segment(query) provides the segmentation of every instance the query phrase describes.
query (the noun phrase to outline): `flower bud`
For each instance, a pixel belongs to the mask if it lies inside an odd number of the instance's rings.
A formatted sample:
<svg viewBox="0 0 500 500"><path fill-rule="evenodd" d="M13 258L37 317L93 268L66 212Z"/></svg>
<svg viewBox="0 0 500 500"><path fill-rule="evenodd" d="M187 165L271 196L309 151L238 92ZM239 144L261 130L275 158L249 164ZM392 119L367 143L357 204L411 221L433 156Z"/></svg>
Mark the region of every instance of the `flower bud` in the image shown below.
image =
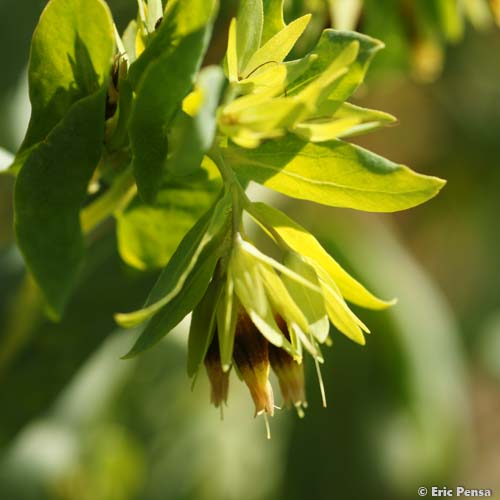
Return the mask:
<svg viewBox="0 0 500 500"><path fill-rule="evenodd" d="M272 416L274 412L274 401L272 388L268 378L270 369L269 358L269 347L268 342L262 335L246 313L241 312L238 317L236 328L233 357L237 367L242 377L249 389L255 405L255 416L265 412Z"/></svg>
<svg viewBox="0 0 500 500"><path fill-rule="evenodd" d="M224 372L222 368L219 349L219 345L217 331L216 331L213 339L210 345L204 360L206 370L211 386L211 403L216 407L220 407L223 403L227 403L229 380L229 371Z"/></svg>

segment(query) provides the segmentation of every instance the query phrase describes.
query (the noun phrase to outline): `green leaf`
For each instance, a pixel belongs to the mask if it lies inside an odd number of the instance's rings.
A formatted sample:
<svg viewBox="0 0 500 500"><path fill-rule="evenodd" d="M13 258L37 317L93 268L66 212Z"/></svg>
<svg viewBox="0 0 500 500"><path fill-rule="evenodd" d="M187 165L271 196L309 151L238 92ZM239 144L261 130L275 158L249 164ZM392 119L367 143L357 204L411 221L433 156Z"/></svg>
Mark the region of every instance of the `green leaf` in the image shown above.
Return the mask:
<svg viewBox="0 0 500 500"><path fill-rule="evenodd" d="M364 149L341 141L332 141L319 144L309 143L292 136L287 137L263 144L258 149L250 150L231 145L222 150L224 157L242 179L254 181L291 197L308 200L327 205L374 212L392 212L409 208L420 204L435 196L446 182L437 178L418 174L403 165L396 164Z"/></svg>
<svg viewBox="0 0 500 500"><path fill-rule="evenodd" d="M380 300L372 294L362 285L345 271L324 249L314 236L282 212L263 203L253 203L250 208L253 217L272 233L270 235L278 239L289 249L307 258L321 266L330 276L339 288L343 296L349 301L360 306L372 309L385 309L394 303ZM311 278L309 281L314 282Z"/></svg>
<svg viewBox="0 0 500 500"><path fill-rule="evenodd" d="M251 73L261 66L268 63L278 63L282 62L294 46L297 41L304 31L311 18L310 13L297 19L289 24L260 47L251 57L244 70L245 74Z"/></svg>
<svg viewBox="0 0 500 500"><path fill-rule="evenodd" d="M107 82L114 51L114 36L111 15L105 2L100 0L50 0L41 16L32 40L29 68L29 83L32 112L27 133L20 150L22 152L46 138L49 133L63 118L74 103L87 96L93 94Z"/></svg>
<svg viewBox="0 0 500 500"><path fill-rule="evenodd" d="M283 274L282 279L295 303L300 304L301 309L306 318L308 325L306 332L310 333L321 343L325 342L329 333L329 323L323 296L318 292L302 286L298 283L287 276ZM284 264L289 268L318 287L321 286L314 268L305 262L300 255L294 252L286 252L284 259Z"/></svg>
<svg viewBox="0 0 500 500"><path fill-rule="evenodd" d="M353 32L332 30L328 29L323 32L319 41L312 53L318 56L312 63L307 71L302 74L289 90L290 95L298 92L311 81L321 75L331 64L334 59L338 57L348 46L354 42L359 42L359 50L356 61L350 65L349 70L337 83L337 85L331 90L330 98L340 104L351 96L363 80L369 64L376 52L383 48L384 44L377 40L367 36Z"/></svg>
<svg viewBox="0 0 500 500"><path fill-rule="evenodd" d="M144 75L147 68L156 61L166 57L177 50L177 46L182 39L197 32L206 30L208 25L214 17L217 5L217 0L169 0L165 11L163 20L156 32L150 39L146 49L130 67L129 78L133 87L137 90L140 80Z"/></svg>
<svg viewBox="0 0 500 500"><path fill-rule="evenodd" d="M191 377L197 373L204 359L214 335L216 324L216 313L218 302L223 290L223 283L219 280L213 279L209 285L202 299L194 309L191 320L188 341L188 349L187 366L188 376Z"/></svg>
<svg viewBox="0 0 500 500"><path fill-rule="evenodd" d="M150 293L143 308L134 312L115 315L115 319L121 326L128 327L135 326L146 320L162 309L166 309L169 303L174 301L179 296L190 295L189 284L194 280L193 275L199 274L202 268L201 274L206 271L205 261L217 261L223 251L222 242L226 235L231 207L231 193L226 193L215 206L204 215L186 235L158 279Z"/></svg>
<svg viewBox="0 0 500 500"><path fill-rule="evenodd" d="M29 72L30 94L32 114L28 131L14 166L19 172L15 193L16 232L19 246L35 279L42 290L52 317L58 318L64 307L77 276L83 254L83 240L80 226L79 211L86 198L87 186L100 157L104 136L105 103L107 87L115 46L112 20L107 5L99 0L51 0L43 13L33 38Z"/></svg>
<svg viewBox="0 0 500 500"><path fill-rule="evenodd" d="M86 197L87 186L101 154L104 131L105 88L97 93L81 100L75 104L62 121L53 130L44 141L35 147L26 161L17 178L15 193L15 218L17 241L29 268L45 296L51 314L55 319L62 312L78 274L84 250L79 217L80 209Z"/></svg>
<svg viewBox="0 0 500 500"><path fill-rule="evenodd" d="M205 252L185 281L182 290L150 319L143 331L131 350L124 358L131 358L160 341L168 333L199 303L206 291L214 272L218 260L220 256L217 251L217 245L209 251Z"/></svg>
<svg viewBox="0 0 500 500"><path fill-rule="evenodd" d="M262 0L241 0L239 3L239 8L237 16L237 31L236 35L237 41L237 52L238 70L240 75L243 73L251 57L259 48L261 44L262 32L264 19L263 18L263 5Z"/></svg>
<svg viewBox="0 0 500 500"><path fill-rule="evenodd" d="M153 203L160 186L160 182L166 162L168 149L168 125L179 107L182 100L191 88L193 77L198 68L203 45L203 37L198 33L184 39L173 54L167 56L155 62L147 71L138 90L129 125L130 140L133 157L133 167L139 192L145 201ZM175 75L170 69L176 67Z"/></svg>
<svg viewBox="0 0 500 500"><path fill-rule="evenodd" d="M271 38L285 27L283 16L283 0L263 0L263 11L264 19L262 35L262 43L266 43Z"/></svg>
<svg viewBox="0 0 500 500"><path fill-rule="evenodd" d="M327 272L320 267L316 266L315 267L322 288L327 312L331 322L339 331L355 342L361 345L365 345L366 341L363 334L363 330L369 333L369 331L366 327L349 308L343 299L340 291Z"/></svg>
<svg viewBox="0 0 500 500"><path fill-rule="evenodd" d="M163 30L169 26L169 22L161 23L159 32L138 60L131 66L129 74L133 85L136 72L131 71L146 57L149 62L137 86L136 99L130 120L129 128L134 170L139 192L146 202L153 202L159 189L168 151L168 127L183 99L191 89L195 75L199 68L206 48L211 28L211 22L215 1L203 2L193 0L186 2L173 2L172 12L166 12L166 17L171 16L171 23L177 22L173 26L180 38L174 46L156 45L158 40L163 40ZM190 5L193 9L197 6L200 10L186 10ZM183 16L197 21L190 23ZM195 26L197 31L189 31ZM164 50L157 55L156 50Z"/></svg>
<svg viewBox="0 0 500 500"><path fill-rule="evenodd" d="M177 115L173 122L169 141L171 152L167 160L166 169L173 174L182 176L191 174L199 168L205 154L212 145L216 130L216 112L221 92L224 82L224 76L220 67L212 66L200 70L194 92L189 95L199 100L192 115L182 112Z"/></svg>
<svg viewBox="0 0 500 500"><path fill-rule="evenodd" d="M179 179L166 179L157 197L157 201L153 205L144 203L140 197L136 197L126 209L117 215L117 229L118 247L120 254L125 262L140 270L160 268L165 266L172 256L182 239L195 223L209 208L214 202L221 185L219 177L215 177L213 172L200 168L198 174Z"/></svg>

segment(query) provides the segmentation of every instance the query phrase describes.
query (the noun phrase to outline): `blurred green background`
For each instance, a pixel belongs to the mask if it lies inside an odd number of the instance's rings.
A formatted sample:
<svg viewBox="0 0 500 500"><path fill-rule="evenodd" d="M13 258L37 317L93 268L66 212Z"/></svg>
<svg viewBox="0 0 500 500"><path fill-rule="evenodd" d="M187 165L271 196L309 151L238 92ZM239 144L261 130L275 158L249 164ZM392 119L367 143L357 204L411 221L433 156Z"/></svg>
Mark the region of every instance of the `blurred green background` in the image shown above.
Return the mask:
<svg viewBox="0 0 500 500"><path fill-rule="evenodd" d="M205 375L199 377L193 391L185 371L186 323L157 347L132 361L121 361L136 333L116 330L111 314L138 306L156 276L133 271L119 260L111 221L93 239L80 285L62 322L54 325L42 318L32 283L24 278L24 267L12 236L12 178L0 174L0 498L7 500L276 500L333 499L402 500L416 498L418 486L491 488L500 499L500 271L499 263L500 167L500 30L493 28L480 31L467 27L463 41L444 49L442 69L434 67L435 82L418 83L408 65L403 40L390 22L380 22L364 18L361 29L386 41L388 47L375 63L370 77L358 93L355 102L389 112L399 117L399 125L355 140L374 151L423 172L449 179L440 196L420 208L393 215L362 214L294 201L252 187L252 196L270 199L318 235L327 248L357 276L385 298L398 297L398 305L386 313L358 312L374 332L363 349L335 333L323 369L329 407L323 409L312 362L306 365L309 408L303 420L290 411L280 411L271 422L273 440L266 441L263 420L253 418L252 403L243 384L232 375L228 408L223 423L209 403L209 390ZM0 0L0 161L19 146L29 117L26 74L30 38L45 0ZM320 29L328 26L328 9L322 0L288 2L288 17L310 9L315 13L310 34L303 39L303 50L312 44ZM225 1L222 8L207 61L219 61L225 47L226 25L236 2ZM109 0L120 31L135 14L134 0Z"/></svg>

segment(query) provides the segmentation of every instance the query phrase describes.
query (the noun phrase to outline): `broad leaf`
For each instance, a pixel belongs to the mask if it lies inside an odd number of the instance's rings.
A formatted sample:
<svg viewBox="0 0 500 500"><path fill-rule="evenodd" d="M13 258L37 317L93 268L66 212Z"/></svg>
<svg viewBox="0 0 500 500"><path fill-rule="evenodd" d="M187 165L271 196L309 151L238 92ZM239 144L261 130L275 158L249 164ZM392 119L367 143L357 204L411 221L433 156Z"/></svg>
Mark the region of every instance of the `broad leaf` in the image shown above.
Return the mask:
<svg viewBox="0 0 500 500"><path fill-rule="evenodd" d="M121 255L125 262L138 269L152 269L164 267L170 259L181 241L186 234L214 202L221 185L219 177L214 177L212 173L200 168L199 173L180 179L169 179L165 180L154 204L145 204L138 195L125 210L117 215L117 227L118 247Z"/></svg>
<svg viewBox="0 0 500 500"><path fill-rule="evenodd" d="M88 182L100 157L104 132L104 115L105 91L101 90L94 95L81 100L73 106L61 123L55 127L45 140L34 148L17 177L15 193L15 215L17 240L29 268L43 292L52 316L56 318L62 312L78 273L84 250L79 213L86 196Z"/></svg>
<svg viewBox="0 0 500 500"><path fill-rule="evenodd" d="M20 150L23 151L44 139L48 134L63 118L75 102L96 92L107 80L114 50L114 40L112 18L106 3L100 0L51 0L44 10L34 33L31 47L29 69L29 88L32 112L27 133Z"/></svg>
<svg viewBox="0 0 500 500"><path fill-rule="evenodd" d="M108 78L115 48L112 21L107 5L99 0L52 0L45 9L33 38L29 73L32 114L27 134L14 168L21 168L16 185L15 197L16 231L19 245L28 265L43 293L52 316L57 318L62 311L78 273L83 252L83 244L80 226L79 211L85 200L88 183L100 157L104 135L105 102Z"/></svg>
<svg viewBox="0 0 500 500"><path fill-rule="evenodd" d="M180 107L181 102L191 88L207 45L215 2L201 2L193 0L189 2L173 2L172 12L167 12L165 16L172 15L173 28L178 30L177 34L180 38L175 45L170 45L162 53L163 45L157 46L157 40L163 40L163 31L170 23L162 23L159 32L143 54L130 69L130 77L133 85L136 83L133 75L140 70L133 71L145 56L149 63L144 69L144 73L137 85L136 98L130 121L130 138L133 157L133 166L139 192L146 202L153 202L158 191L168 152L168 127L175 113ZM200 11L183 10L190 7L200 6ZM186 19L191 19L194 11L196 22L190 24ZM190 31L194 26L197 31ZM169 38L169 44L174 42Z"/></svg>
<svg viewBox="0 0 500 500"><path fill-rule="evenodd" d="M223 155L243 180L252 180L291 197L308 200L331 206L344 207L373 212L390 212L407 209L420 204L435 196L446 182L440 179L419 174L402 165L397 164L357 146L340 141L332 141L319 144L309 143L292 136L262 144L258 149L249 150L230 145L223 150Z"/></svg>
<svg viewBox="0 0 500 500"><path fill-rule="evenodd" d="M272 228L272 235L279 239L293 251L310 259L322 267L331 277L339 288L343 296L349 301L360 306L372 309L385 309L394 303L380 300L372 294L356 280L347 273L324 249L312 234L281 212L263 203L253 203L251 207L251 214L266 228ZM291 269L297 271L292 265ZM309 281L314 282L311 278Z"/></svg>

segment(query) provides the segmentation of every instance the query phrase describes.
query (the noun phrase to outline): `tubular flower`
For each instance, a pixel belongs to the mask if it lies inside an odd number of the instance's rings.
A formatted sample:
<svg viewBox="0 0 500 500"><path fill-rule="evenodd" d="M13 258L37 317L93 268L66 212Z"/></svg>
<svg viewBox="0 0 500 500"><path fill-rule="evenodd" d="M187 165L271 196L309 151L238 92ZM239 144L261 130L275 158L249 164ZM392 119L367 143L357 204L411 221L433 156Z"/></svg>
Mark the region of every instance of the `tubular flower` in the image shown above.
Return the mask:
<svg viewBox="0 0 500 500"><path fill-rule="evenodd" d="M205 367L211 386L211 402L216 408L221 407L223 403L227 404L229 381L229 373L222 369L219 350L218 337L215 335L209 347L204 360Z"/></svg>
<svg viewBox="0 0 500 500"><path fill-rule="evenodd" d="M392 304L376 298L345 271L321 246L313 236L282 213L263 204L247 202L245 209L283 251L283 259L278 261L263 253L243 234L240 217L238 231L231 233L231 245L227 256L220 261L219 270L225 270L213 280L198 307L194 309L190 342L197 336L196 326L200 313L209 305L213 314L201 325L205 332L209 324L209 335L214 335L204 356L212 388L212 402L217 406L226 401L229 370L233 364L248 388L255 405L255 415L265 414L272 416L274 412L274 398L269 376L271 367L277 377L285 406L294 406L301 417L306 406L303 361L303 353L308 352L313 358L318 369L323 360L319 346L329 343L330 320L339 331L358 343L365 344L364 334L369 330L351 310L345 301L344 297L357 304L380 310ZM322 394L324 399L323 386L319 375Z"/></svg>
<svg viewBox="0 0 500 500"><path fill-rule="evenodd" d="M303 364L298 362L285 351L270 344L269 351L269 357L272 368L278 379L283 399L283 405L289 407L292 403L301 418L304 414L302 409L307 407L307 403L305 393L304 371ZM277 317L276 319L279 326L283 333L288 336L286 324L281 317Z"/></svg>
<svg viewBox="0 0 500 500"><path fill-rule="evenodd" d="M274 400L273 391L269 379L270 366L269 357L269 346L268 342L260 333L245 312L241 312L238 316L235 333L235 341L233 355L234 361L244 381L248 387L255 404L255 415L259 415L263 413L267 413L272 416L274 412Z"/></svg>

